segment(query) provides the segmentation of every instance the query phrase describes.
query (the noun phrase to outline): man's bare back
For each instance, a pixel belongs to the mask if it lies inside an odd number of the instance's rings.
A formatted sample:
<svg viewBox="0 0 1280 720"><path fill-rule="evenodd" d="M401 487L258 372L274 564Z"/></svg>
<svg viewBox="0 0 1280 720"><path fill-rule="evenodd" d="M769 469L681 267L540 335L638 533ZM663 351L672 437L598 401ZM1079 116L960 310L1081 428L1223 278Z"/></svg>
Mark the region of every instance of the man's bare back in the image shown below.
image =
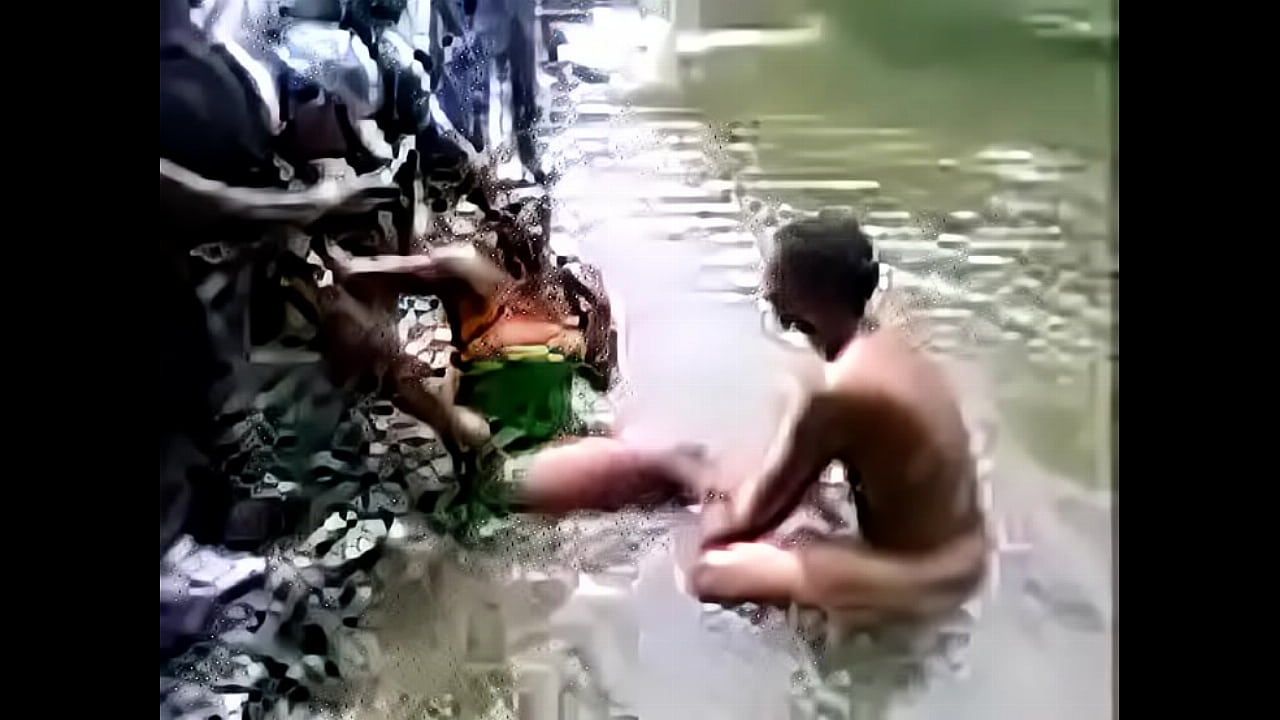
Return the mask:
<svg viewBox="0 0 1280 720"><path fill-rule="evenodd" d="M909 552L930 550L957 535L972 529L979 521L974 468L963 418L941 371L892 328L882 328L855 339L836 361L828 365L828 393L848 401L835 404L844 414L833 423L833 457L845 465L850 482L866 501L858 506L860 534L869 544L888 550ZM840 433L839 427L859 428L857 433Z"/></svg>

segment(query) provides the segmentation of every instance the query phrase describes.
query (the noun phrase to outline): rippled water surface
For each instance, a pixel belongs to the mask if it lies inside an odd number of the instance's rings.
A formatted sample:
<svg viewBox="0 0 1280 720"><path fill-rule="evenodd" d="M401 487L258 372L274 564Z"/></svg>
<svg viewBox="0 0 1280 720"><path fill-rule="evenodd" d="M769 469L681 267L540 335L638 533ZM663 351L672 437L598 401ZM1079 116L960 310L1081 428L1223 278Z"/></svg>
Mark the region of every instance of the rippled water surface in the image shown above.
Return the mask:
<svg viewBox="0 0 1280 720"><path fill-rule="evenodd" d="M1099 409L1107 388L1098 376L1110 312L1107 201L1115 65L1100 42L1065 30L1093 21L1095 34L1104 31L1107 5L1021 2L912 0L900 3L858 2L771 3L702 2L698 11L703 23L820 25L818 40L792 46L726 48L681 60L679 96L717 121L757 120L760 173L790 186L761 189L760 196L810 210L825 204L852 204L883 231L882 253L926 274L940 273L956 284L957 295L928 302L941 316L944 305L988 315L1000 307L1004 316L977 345L998 352L997 362L1017 382L1002 386L1001 404L1019 420L1009 424L1040 461L1083 484L1106 484L1097 445L1111 416ZM853 180L875 181L880 189L859 197L838 183Z"/></svg>
<svg viewBox="0 0 1280 720"><path fill-rule="evenodd" d="M573 166L558 189L560 234L601 267L626 308L630 393L616 399L628 431L645 437L705 439L735 468L750 469L773 428L777 371L795 357L765 337L752 296L771 228L804 213L853 211L863 219L893 273L889 296L910 309L919 337L951 367L984 447L985 485L1000 555L973 643L968 680L935 683L923 697L890 703L895 717L1101 718L1110 715L1111 601L1111 459L1117 430L1111 352L1115 258L1112 119L1115 65L1102 39L1115 32L1106 6L964 1L761 3L724 0L643 3L670 25L617 8L570 32L569 56L616 70L610 88L576 89L561 133L553 141ZM688 659L668 652L662 661L683 669L667 680L666 703L700 697L724 697L689 657L715 657L723 648L688 627L680 632ZM685 716L652 707L642 717ZM760 682L757 675L736 675L739 685ZM635 677L658 678L652 671L635 668Z"/></svg>

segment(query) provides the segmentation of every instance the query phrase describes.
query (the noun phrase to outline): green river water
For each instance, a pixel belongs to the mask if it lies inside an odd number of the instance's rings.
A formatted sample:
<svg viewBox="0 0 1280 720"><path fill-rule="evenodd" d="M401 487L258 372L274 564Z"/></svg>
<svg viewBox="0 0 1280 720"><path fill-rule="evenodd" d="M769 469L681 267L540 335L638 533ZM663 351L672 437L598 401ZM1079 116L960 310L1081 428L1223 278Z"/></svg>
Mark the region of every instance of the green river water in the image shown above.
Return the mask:
<svg viewBox="0 0 1280 720"><path fill-rule="evenodd" d="M997 329L950 328L966 348L979 350L1004 378L995 394L1005 426L1045 467L1091 487L1114 483L1108 467L1118 425L1114 369L1106 360L1113 347L1118 201L1112 185L1117 165L1118 34L1109 3L1071 0L1053 6L1029 0L707 0L675 9L686 30L804 27L820 17L818 40L787 47L750 46L721 48L680 60L677 104L697 108L713 122L758 122L761 175L792 180L874 180L882 187L872 198L803 188L765 193L765 200L809 211L828 204L851 204L858 212L910 212L910 219L883 224L923 230L899 243L897 229L889 231L881 253L905 252L924 274L940 273L964 292L923 301L934 311L966 305L980 315L1011 311L1021 322L996 321ZM940 229L967 235L973 245L940 255L926 247ZM991 255L1010 259L1001 275L986 274ZM974 211L981 219L957 223L947 215Z"/></svg>

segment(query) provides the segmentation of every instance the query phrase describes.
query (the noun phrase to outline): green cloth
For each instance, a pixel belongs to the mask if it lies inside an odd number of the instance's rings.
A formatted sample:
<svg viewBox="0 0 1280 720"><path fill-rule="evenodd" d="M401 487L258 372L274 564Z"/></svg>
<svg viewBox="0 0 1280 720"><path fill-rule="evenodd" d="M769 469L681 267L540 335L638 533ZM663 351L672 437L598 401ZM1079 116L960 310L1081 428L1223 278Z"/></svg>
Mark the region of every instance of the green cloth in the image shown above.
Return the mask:
<svg viewBox="0 0 1280 720"><path fill-rule="evenodd" d="M583 364L557 355L544 346L509 348L505 358L472 362L465 368L457 403L474 409L489 419L492 435L490 441L470 457L460 483L438 498L431 516L436 528L470 547L481 547L502 536L511 512L518 509L519 498L516 487L541 447L565 435L580 434L586 425L575 415L573 403L574 377Z"/></svg>
<svg viewBox="0 0 1280 720"><path fill-rule="evenodd" d="M451 536L465 546L474 548L502 539L509 526L507 520L513 510L519 510L519 482L537 455L537 448L515 452L510 448L525 438L520 431L507 428L498 432L470 460L469 470L458 484L453 485L438 498L431 514L431 520L435 529Z"/></svg>
<svg viewBox="0 0 1280 720"><path fill-rule="evenodd" d="M452 537L464 546L479 547L501 535L516 498L515 487L507 477L511 456L491 442L470 460L473 467L455 484L451 485L437 499L429 517L436 530Z"/></svg>
<svg viewBox="0 0 1280 720"><path fill-rule="evenodd" d="M512 360L508 359L475 362L465 373L458 402L479 412L488 418L495 432L509 429L520 433L520 445L539 445L578 431L580 424L574 413L572 400L573 382L579 363L567 360L550 361L544 356Z"/></svg>

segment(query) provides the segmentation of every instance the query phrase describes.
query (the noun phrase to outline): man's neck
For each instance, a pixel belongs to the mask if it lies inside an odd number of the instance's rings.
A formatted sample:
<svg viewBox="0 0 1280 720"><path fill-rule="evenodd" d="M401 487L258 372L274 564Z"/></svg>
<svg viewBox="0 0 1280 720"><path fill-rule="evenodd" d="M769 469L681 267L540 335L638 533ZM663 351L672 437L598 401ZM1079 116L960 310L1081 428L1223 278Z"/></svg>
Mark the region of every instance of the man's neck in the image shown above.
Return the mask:
<svg viewBox="0 0 1280 720"><path fill-rule="evenodd" d="M857 353L860 346L859 341L879 329L879 323L869 316L863 316L851 322L850 326L843 335L843 340L829 356L826 361L830 364L842 364Z"/></svg>
<svg viewBox="0 0 1280 720"><path fill-rule="evenodd" d="M867 331L864 326L864 317L856 317L847 321L835 336L836 341L828 345L825 354L827 362L834 362L844 355L860 336Z"/></svg>

